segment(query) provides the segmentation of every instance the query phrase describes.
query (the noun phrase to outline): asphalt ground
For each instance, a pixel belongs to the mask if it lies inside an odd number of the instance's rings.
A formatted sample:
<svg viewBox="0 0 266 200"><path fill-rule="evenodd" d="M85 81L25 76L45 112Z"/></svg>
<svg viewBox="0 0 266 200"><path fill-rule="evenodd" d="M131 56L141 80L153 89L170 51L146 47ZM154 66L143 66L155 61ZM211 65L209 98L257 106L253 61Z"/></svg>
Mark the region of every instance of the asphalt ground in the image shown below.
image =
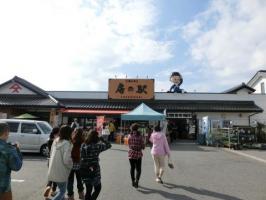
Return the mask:
<svg viewBox="0 0 266 200"><path fill-rule="evenodd" d="M129 171L129 163L127 157L127 146L114 144L111 150L101 153L102 179L102 190L98 200L160 200L164 199L169 200L266 200L266 164L252 159L228 152L218 148L212 147L205 147L190 143L176 143L171 146L172 152L172 157L175 167L173 170L167 168L165 173L163 185L156 183L153 168L153 162L150 153L150 149L146 148L144 152L141 181L139 189L136 189L131 186ZM47 160L35 154L24 154L24 164L22 170L12 175L13 180L12 187L14 200L41 200L43 191L47 180Z"/></svg>

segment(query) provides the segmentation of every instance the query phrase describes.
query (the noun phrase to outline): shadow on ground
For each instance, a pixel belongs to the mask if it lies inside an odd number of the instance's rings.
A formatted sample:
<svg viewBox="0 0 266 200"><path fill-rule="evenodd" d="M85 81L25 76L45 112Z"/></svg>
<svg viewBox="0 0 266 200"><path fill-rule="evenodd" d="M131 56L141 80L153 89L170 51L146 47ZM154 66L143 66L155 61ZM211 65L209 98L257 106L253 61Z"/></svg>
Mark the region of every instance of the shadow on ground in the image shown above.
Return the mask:
<svg viewBox="0 0 266 200"><path fill-rule="evenodd" d="M139 186L139 187L138 191L141 192L141 193L146 195L151 194L158 194L162 196L164 198L162 199L175 200L196 200L196 199L189 197L185 195L175 194L177 193L172 193L168 192L155 189L143 187L144 186Z"/></svg>
<svg viewBox="0 0 266 200"><path fill-rule="evenodd" d="M166 181L163 185L164 187L172 190L177 189L182 189L191 193L201 195L212 197L214 197L218 199L225 200L244 200L230 195L229 195L216 192L208 190L195 188L193 187L185 186L181 185L177 185L170 183L166 183ZM171 195L169 199L173 199L171 197ZM167 199L167 196L166 197Z"/></svg>
<svg viewBox="0 0 266 200"><path fill-rule="evenodd" d="M214 148L208 149L206 149L199 145L195 143L173 143L171 144L170 145L170 149L173 151L192 151L209 152L216 152L218 151Z"/></svg>
<svg viewBox="0 0 266 200"><path fill-rule="evenodd" d="M23 160L28 161L47 161L47 158L44 156L42 156L38 153L22 153L23 157Z"/></svg>

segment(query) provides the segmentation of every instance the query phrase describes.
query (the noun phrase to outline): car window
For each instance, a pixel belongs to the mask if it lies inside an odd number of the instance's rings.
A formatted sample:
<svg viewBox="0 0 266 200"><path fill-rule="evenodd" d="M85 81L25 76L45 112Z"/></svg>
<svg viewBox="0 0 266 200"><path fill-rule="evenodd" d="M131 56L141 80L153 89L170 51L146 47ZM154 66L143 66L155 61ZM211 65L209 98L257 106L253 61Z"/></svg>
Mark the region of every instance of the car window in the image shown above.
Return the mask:
<svg viewBox="0 0 266 200"><path fill-rule="evenodd" d="M36 123L38 124L41 129L42 129L44 134L50 134L52 130L51 126L47 123L45 122L40 122Z"/></svg>
<svg viewBox="0 0 266 200"><path fill-rule="evenodd" d="M21 133L33 134L39 134L40 132L35 124L29 123L22 123L21 128ZM33 129L34 130L35 129L39 132L35 133L34 133Z"/></svg>
<svg viewBox="0 0 266 200"><path fill-rule="evenodd" d="M8 123L10 132L17 132L18 131L19 123L17 122L6 122Z"/></svg>

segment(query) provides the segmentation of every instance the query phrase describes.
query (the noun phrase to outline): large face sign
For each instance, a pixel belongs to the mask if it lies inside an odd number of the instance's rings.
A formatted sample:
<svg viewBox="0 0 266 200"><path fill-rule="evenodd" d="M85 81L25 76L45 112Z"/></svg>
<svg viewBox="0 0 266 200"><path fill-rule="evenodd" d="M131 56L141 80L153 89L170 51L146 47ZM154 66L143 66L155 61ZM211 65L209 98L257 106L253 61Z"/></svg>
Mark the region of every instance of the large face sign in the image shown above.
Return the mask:
<svg viewBox="0 0 266 200"><path fill-rule="evenodd" d="M183 80L182 75L178 72L172 72L171 77L170 75L170 80L173 84L168 92L173 93L183 93L184 91L178 87L183 83Z"/></svg>

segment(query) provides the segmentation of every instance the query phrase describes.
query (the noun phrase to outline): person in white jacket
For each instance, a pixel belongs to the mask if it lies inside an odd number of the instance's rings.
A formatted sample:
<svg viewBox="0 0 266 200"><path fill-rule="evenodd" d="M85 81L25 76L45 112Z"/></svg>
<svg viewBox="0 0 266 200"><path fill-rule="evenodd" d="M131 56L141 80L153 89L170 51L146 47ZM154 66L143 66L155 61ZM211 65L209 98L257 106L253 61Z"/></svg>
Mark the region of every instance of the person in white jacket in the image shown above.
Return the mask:
<svg viewBox="0 0 266 200"><path fill-rule="evenodd" d="M56 183L58 185L59 191L56 196L51 199L54 200L63 200L65 195L68 177L72 168L73 164L71 156L72 146L71 139L72 129L68 126L64 125L60 128L59 137L55 139L52 145L50 159L48 173L48 181L52 181Z"/></svg>

